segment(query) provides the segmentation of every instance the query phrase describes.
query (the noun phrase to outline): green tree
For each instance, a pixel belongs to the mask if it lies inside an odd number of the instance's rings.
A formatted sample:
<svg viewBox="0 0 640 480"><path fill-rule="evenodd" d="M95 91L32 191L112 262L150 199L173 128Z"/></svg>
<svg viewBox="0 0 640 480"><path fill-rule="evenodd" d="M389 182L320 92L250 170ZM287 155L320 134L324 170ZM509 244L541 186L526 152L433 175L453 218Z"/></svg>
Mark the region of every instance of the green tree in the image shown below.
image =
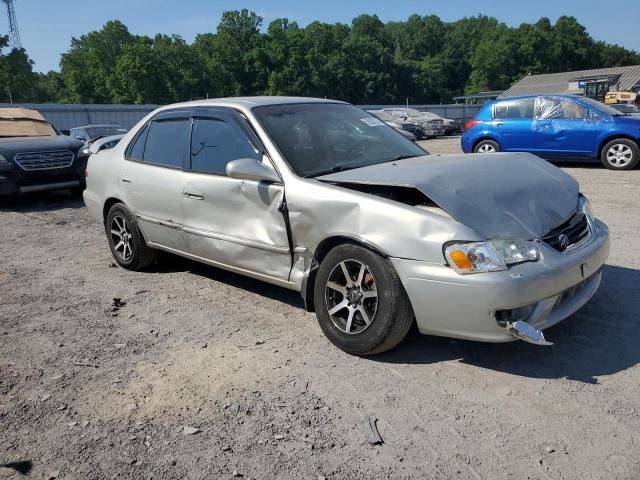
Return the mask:
<svg viewBox="0 0 640 480"><path fill-rule="evenodd" d="M100 31L91 32L78 38L72 38L70 50L62 54L60 63L62 77L65 83L69 100L73 102L84 103L112 103L112 85L114 74L118 60L127 46L134 42L136 37L131 34L125 25L118 21L108 21Z"/></svg>
<svg viewBox="0 0 640 480"><path fill-rule="evenodd" d="M2 52L9 46L8 37L4 36L0 36L0 86L0 102L32 102L36 100L37 82L37 77L33 71L33 63L28 56L25 50L13 48L6 53Z"/></svg>

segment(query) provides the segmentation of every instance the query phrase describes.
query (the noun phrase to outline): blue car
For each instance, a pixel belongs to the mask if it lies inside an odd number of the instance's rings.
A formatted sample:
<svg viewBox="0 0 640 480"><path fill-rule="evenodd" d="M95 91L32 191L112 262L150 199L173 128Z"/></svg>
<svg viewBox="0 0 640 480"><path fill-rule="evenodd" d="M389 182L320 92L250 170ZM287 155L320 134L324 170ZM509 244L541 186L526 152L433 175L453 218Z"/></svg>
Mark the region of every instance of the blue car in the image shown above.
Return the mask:
<svg viewBox="0 0 640 480"><path fill-rule="evenodd" d="M530 152L549 160L573 160L600 159L607 168L615 170L632 170L640 160L640 117L623 113L613 108L586 97L553 95L549 96L538 96L516 97L487 102L474 118L467 123L461 141L462 149L465 153Z"/></svg>

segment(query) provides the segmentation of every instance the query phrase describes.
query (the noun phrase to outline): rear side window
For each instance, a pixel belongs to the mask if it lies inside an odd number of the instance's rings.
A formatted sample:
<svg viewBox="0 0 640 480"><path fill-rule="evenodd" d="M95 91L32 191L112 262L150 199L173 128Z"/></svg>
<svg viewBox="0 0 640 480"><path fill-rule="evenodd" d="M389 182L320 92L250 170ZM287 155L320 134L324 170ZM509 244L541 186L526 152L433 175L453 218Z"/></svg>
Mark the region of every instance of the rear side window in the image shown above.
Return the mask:
<svg viewBox="0 0 640 480"><path fill-rule="evenodd" d="M147 136L148 130L148 126L145 126L135 140L128 154L128 158L134 160L143 161L144 155L145 144Z"/></svg>
<svg viewBox="0 0 640 480"><path fill-rule="evenodd" d="M260 160L261 156L240 127L233 123L213 118L195 118L194 122L191 141L191 169L200 172L225 175L227 162L243 158L252 158Z"/></svg>
<svg viewBox="0 0 640 480"><path fill-rule="evenodd" d="M182 168L186 156L188 152L189 144L190 120L185 118L173 118L151 122L149 126L144 150L143 161L146 162L174 168Z"/></svg>
<svg viewBox="0 0 640 480"><path fill-rule="evenodd" d="M534 111L535 99L524 99L520 100L513 100L500 102L495 105L494 110L494 119L532 119L534 115Z"/></svg>

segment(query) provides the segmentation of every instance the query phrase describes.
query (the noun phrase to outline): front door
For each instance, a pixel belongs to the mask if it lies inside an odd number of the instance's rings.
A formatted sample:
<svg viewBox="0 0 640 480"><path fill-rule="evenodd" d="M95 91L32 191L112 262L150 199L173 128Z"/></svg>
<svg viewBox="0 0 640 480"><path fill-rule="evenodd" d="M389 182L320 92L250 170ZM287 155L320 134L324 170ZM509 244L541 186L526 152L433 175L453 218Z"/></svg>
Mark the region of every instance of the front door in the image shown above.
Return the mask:
<svg viewBox="0 0 640 480"><path fill-rule="evenodd" d="M186 243L182 228L183 217L182 212L183 169L189 151L190 111L173 111L157 115L140 133L125 154L127 158L123 163L119 177L119 189L123 200L133 211L147 242L182 252L186 251Z"/></svg>
<svg viewBox="0 0 640 480"><path fill-rule="evenodd" d="M540 97L536 106L535 134L536 150L542 157L583 157L591 154L596 136L598 119L589 115L589 110L583 106L566 99L547 97Z"/></svg>
<svg viewBox="0 0 640 480"><path fill-rule="evenodd" d="M190 160L184 177L182 202L184 215L184 229L190 254L226 266L287 281L291 268L291 254L282 207L284 199L284 185L235 179L227 177L225 167L230 161L245 158L251 158L263 161L270 167L270 161L264 155L257 139L240 116L234 112L223 109L206 109L194 114L191 139Z"/></svg>

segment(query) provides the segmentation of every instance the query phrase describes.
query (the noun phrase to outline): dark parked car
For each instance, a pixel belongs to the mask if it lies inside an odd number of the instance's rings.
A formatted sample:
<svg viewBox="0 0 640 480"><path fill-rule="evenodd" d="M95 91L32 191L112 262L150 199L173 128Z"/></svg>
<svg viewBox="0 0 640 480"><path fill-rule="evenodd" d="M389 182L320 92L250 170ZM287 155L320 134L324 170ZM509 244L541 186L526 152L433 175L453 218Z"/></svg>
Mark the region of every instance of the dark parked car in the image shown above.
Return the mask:
<svg viewBox="0 0 640 480"><path fill-rule="evenodd" d="M435 138L445 134L445 127L443 119L412 108L389 107L382 109L396 119L419 125L422 129L423 138Z"/></svg>
<svg viewBox="0 0 640 480"><path fill-rule="evenodd" d="M404 136L412 141L415 141L423 137L423 132L422 127L415 123L409 122L405 120L391 116L389 113L382 110L377 110L368 112L395 129Z"/></svg>
<svg viewBox="0 0 640 480"><path fill-rule="evenodd" d="M83 153L87 155L89 154L89 148L93 142L101 138L119 135L124 135L129 130L119 125L86 125L88 126L75 127L61 132L79 140L84 143Z"/></svg>
<svg viewBox="0 0 640 480"><path fill-rule="evenodd" d="M640 117L626 114L590 98L571 96L530 96L504 99L486 103L477 115L467 123L461 141L462 148L465 153L524 152L529 152L550 160L599 159L608 169L621 170L633 169L640 160Z"/></svg>
<svg viewBox="0 0 640 480"><path fill-rule="evenodd" d="M84 189L85 181L84 173L88 156L80 152L83 146L81 141L62 135L36 111L17 108L2 108L0 112L0 195L14 194L45 190L68 189L78 193Z"/></svg>

